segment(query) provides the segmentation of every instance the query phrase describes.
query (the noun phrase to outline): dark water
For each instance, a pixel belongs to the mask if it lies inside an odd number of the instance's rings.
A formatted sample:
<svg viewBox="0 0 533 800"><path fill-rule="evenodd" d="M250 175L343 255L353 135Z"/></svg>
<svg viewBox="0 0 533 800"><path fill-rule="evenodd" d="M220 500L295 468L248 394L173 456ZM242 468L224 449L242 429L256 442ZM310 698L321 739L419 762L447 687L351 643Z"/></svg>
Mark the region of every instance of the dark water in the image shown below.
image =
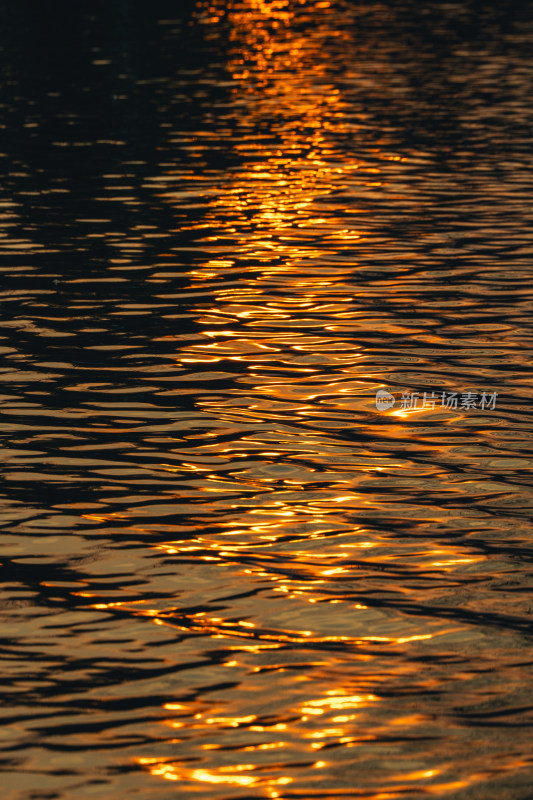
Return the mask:
<svg viewBox="0 0 533 800"><path fill-rule="evenodd" d="M533 214L532 7L526 3L437 2L351 3L340 0L242 0L151 4L132 2L1 5L1 341L2 364L1 615L3 695L0 763L5 800L57 798L267 798L391 800L395 798L533 798L531 639ZM459 404L402 408L400 396L458 392ZM376 410L378 388L395 395L395 407ZM476 408L464 408L465 392L476 394Z"/></svg>

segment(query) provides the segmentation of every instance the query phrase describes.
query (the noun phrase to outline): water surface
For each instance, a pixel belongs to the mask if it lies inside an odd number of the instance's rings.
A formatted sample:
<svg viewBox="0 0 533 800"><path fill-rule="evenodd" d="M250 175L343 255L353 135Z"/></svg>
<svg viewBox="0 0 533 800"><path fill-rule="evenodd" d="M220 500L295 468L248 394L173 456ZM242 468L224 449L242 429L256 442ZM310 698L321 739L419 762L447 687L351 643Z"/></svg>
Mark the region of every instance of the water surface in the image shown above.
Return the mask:
<svg viewBox="0 0 533 800"><path fill-rule="evenodd" d="M529 3L352 3L341 0L202 0L177 4L112 3L28 11L3 1L1 108L1 366L2 446L1 522L3 692L1 760L5 800L167 798L319 800L420 798L531 799L531 683L532 333L532 18ZM497 394L494 408L402 407L401 394ZM380 388L396 396L395 407L379 412L374 397Z"/></svg>

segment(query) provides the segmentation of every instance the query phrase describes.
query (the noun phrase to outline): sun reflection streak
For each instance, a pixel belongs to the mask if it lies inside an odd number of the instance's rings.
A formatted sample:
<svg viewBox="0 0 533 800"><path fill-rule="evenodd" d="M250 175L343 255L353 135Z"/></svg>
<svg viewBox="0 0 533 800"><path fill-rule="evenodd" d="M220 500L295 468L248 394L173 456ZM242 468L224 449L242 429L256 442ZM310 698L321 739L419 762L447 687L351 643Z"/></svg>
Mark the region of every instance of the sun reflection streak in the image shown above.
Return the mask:
<svg viewBox="0 0 533 800"><path fill-rule="evenodd" d="M372 325L387 336L407 336L419 331L385 311L370 318L357 258L380 243L366 196L385 197L390 188L390 163L406 162L405 156L383 152L381 144L358 154L354 134L360 126L323 53L350 43L348 26L335 24L336 5L318 0L207 0L197 3L196 14L208 40L227 34L225 100L217 112L227 128L212 130L210 121L191 146L202 167L187 177L190 192L180 190L175 169L164 161L146 184L153 197L176 217L175 232L194 241L195 257L179 278L187 280L197 334L176 338L167 396L187 392L194 397L194 416L177 419L168 455L150 466L152 478L176 481L161 507L132 507L122 516L97 511L86 517L97 523L123 521L125 535L135 514L162 513L163 522L154 521L152 551L174 568L177 597L158 607L158 600L95 603L91 608L128 614L165 637L175 636L186 658L200 641L206 674L190 697L169 696L162 724L175 728L190 744L195 766L175 758L143 758L138 763L156 777L181 783L206 797L218 785L279 798L292 781L299 797L308 787L294 763L277 760L278 756L303 750L302 769L336 770L348 751L375 763L379 749L439 738L431 715L409 713L402 681L407 674L417 693L446 691L433 671L436 640L453 636L457 628L431 612L440 589L461 586L461 572L486 556L465 554L464 543L435 541L444 506L428 504L423 538L413 508L401 502L402 482L420 475L420 460L401 460L368 436L369 393L386 378L373 369L373 353L358 337ZM467 786L472 779L452 780L447 763L424 752L415 766L365 777L368 800L385 800L420 791L430 794ZM237 700L208 703L202 695L219 680L235 683ZM231 167L211 167L209 147L222 143L230 135L234 158ZM403 435L414 411L395 410L385 431L389 439ZM414 619L409 610L420 586L427 591L427 616ZM390 510L413 525L413 537L399 538ZM412 267L404 265L385 285L398 294L396 279ZM428 499L443 489L431 472ZM187 214L188 205L201 201L203 215ZM281 714L273 686L287 699ZM355 65L348 76L354 86L361 78ZM387 489L396 493L397 505L383 499ZM85 597L106 600L105 594L87 590ZM374 75L377 96L384 77ZM326 748L331 761L315 760ZM167 303L184 295L159 295ZM191 499L186 509L180 506L183 493Z"/></svg>

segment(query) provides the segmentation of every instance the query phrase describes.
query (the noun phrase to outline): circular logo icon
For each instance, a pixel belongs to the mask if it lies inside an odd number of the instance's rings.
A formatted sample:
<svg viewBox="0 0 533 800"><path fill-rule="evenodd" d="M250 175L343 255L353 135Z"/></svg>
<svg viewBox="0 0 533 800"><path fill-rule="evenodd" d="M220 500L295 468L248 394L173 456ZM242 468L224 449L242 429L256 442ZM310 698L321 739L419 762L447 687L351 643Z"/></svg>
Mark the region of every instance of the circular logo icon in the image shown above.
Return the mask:
<svg viewBox="0 0 533 800"><path fill-rule="evenodd" d="M384 411L394 406L395 402L395 398L391 393L383 389L379 389L376 394L376 400L375 398L376 408L380 411Z"/></svg>

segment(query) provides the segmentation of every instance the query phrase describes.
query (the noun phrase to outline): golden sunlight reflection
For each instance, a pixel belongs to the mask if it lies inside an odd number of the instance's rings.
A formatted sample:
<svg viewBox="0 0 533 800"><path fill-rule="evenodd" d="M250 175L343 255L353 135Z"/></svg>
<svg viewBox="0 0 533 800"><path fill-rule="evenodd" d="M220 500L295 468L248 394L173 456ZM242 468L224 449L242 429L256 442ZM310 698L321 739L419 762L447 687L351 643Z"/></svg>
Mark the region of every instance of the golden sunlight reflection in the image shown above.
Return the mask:
<svg viewBox="0 0 533 800"><path fill-rule="evenodd" d="M154 517L152 552L176 565L175 587L187 602L121 601L120 611L179 638L184 661L201 642L200 687L209 686L210 702L199 692L167 697L162 724L196 747L194 758L146 757L137 762L155 777L178 783L208 797L216 785L283 799L283 787L293 784L298 798L327 790L328 779L353 752L364 766L361 785L368 800L384 800L423 790L427 795L466 787L481 774L476 763L468 776L453 777L453 762L462 745L450 735L438 753L430 744L441 736L439 715L418 712L416 693L454 691L436 675L431 656L440 646L450 655L465 633L441 598L444 590L462 590L463 576L487 559L458 539L428 536L446 519L463 519L453 502L461 492L476 492L478 486L441 481L441 467L419 458L431 445L420 441L401 458L383 442L414 439L410 425L424 420L424 415L396 409L370 430L373 392L388 385L382 369L357 334L372 329L393 338L425 333L423 328L368 303L368 289L358 274L357 252L383 252L367 198L390 188L391 167L407 169L409 159L377 142L363 153L341 144L360 130L326 53L353 46L348 24L336 24L338 8L318 0L204 0L195 11L208 39L216 42L222 22L227 33L224 127L202 131L186 147L206 160L187 177L190 192L180 189L181 173L170 160L145 181L145 190L175 218L175 232L192 237L195 258L185 269L196 332L186 336L167 330L153 340L175 350L157 396L170 399L187 394L194 399L194 425L182 416L161 436L154 424L145 443L166 443L168 456L148 462L153 482L175 480L163 502L133 503L119 513L96 510L84 518L109 524L121 519L124 533L137 531L137 517ZM418 301L406 284L397 300L399 280L413 265L395 263L394 274L375 287L378 299L384 286L394 301L409 307ZM209 148L230 135L235 160L207 169ZM120 608L103 591L88 592L97 610ZM419 742L420 754L406 770L399 754L412 741ZM234 687L232 699L221 701L215 685L222 675ZM346 85L366 81L355 61L346 73ZM396 518L412 524L412 537L396 535ZM410 613L416 596L427 589L426 604L418 615ZM185 296L157 288L157 299L167 304ZM375 778L390 750L390 768L383 779ZM185 140L170 132L167 146L180 148ZM378 70L371 78L378 96L384 77ZM344 5L339 19L353 21L355 10ZM427 501L417 507L409 498L422 490ZM476 616L465 600L465 626ZM187 213L200 203L202 215ZM413 683L412 697L402 688Z"/></svg>

